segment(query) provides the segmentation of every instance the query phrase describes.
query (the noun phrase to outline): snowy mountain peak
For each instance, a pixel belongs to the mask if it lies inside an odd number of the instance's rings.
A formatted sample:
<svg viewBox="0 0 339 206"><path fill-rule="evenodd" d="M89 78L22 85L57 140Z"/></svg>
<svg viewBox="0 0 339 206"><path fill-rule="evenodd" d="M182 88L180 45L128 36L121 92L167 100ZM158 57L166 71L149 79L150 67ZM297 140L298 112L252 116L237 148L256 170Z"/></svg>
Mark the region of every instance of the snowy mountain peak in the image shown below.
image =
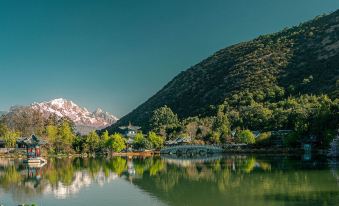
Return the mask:
<svg viewBox="0 0 339 206"><path fill-rule="evenodd" d="M61 118L62 117L67 117L73 121L77 127L78 131L81 133L86 133L91 130L96 129L101 129L106 127L116 122L118 118L107 112L106 112L99 108L93 112L89 112L86 108L79 106L73 102L62 98L52 100L39 103L32 103L31 108L38 110L46 115L54 114Z"/></svg>
<svg viewBox="0 0 339 206"><path fill-rule="evenodd" d="M72 101L61 98L57 98L59 99L55 99L50 101L39 103L37 104L45 104L52 105L56 107L61 108L68 107L66 108L80 107L73 102ZM83 108L81 109L88 110L84 108Z"/></svg>
<svg viewBox="0 0 339 206"><path fill-rule="evenodd" d="M97 108L95 111L95 113L103 113L103 110L101 108Z"/></svg>
<svg viewBox="0 0 339 206"><path fill-rule="evenodd" d="M69 101L67 100L62 98L58 98L50 101L51 104L55 104L59 105L64 103Z"/></svg>

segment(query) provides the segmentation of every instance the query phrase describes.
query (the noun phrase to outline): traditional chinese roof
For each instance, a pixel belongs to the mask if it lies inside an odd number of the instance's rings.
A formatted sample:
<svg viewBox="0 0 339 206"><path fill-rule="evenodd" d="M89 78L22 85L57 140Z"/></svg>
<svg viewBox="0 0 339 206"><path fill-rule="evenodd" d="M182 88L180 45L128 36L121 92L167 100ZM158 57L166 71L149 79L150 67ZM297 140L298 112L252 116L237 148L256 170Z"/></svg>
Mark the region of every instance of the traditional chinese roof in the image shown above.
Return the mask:
<svg viewBox="0 0 339 206"><path fill-rule="evenodd" d="M123 126L119 127L119 129L124 130L129 130L136 131L142 128L138 126L133 126L130 122L128 126Z"/></svg>
<svg viewBox="0 0 339 206"><path fill-rule="evenodd" d="M17 142L20 143L21 143L27 146L34 146L45 145L47 142L38 137L34 135L33 135L29 137L22 137L18 138Z"/></svg>

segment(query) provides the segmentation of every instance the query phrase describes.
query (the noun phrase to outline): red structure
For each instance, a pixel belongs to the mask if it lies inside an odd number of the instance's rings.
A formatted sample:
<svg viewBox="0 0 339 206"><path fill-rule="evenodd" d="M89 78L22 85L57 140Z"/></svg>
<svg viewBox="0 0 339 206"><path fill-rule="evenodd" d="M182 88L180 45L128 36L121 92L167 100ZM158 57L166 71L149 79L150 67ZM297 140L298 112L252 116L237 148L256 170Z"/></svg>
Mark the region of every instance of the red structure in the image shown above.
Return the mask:
<svg viewBox="0 0 339 206"><path fill-rule="evenodd" d="M41 156L41 152L40 147L41 145L45 145L46 143L45 141L38 137L34 135L33 135L30 137L21 138L21 140L17 143L23 144L26 149L26 151L27 159L31 159L38 158Z"/></svg>

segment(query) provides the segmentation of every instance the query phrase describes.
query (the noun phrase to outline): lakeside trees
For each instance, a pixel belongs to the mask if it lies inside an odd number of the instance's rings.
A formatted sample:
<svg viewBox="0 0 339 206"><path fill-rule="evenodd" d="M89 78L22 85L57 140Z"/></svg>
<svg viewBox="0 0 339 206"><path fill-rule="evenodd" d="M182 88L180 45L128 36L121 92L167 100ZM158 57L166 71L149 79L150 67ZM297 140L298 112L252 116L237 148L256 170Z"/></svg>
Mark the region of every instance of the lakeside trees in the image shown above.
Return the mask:
<svg viewBox="0 0 339 206"><path fill-rule="evenodd" d="M108 140L108 145L111 150L115 152L120 152L124 149L126 148L126 143L122 135L118 133L114 133L116 134L110 136Z"/></svg>
<svg viewBox="0 0 339 206"><path fill-rule="evenodd" d="M17 138L21 135L17 132L12 130L5 125L1 123L0 124L0 137L2 137L4 142L5 147L10 148L11 148L15 147Z"/></svg>
<svg viewBox="0 0 339 206"><path fill-rule="evenodd" d="M299 146L301 142L309 140L316 136L316 145L325 148L336 134L339 123L339 99L331 99L325 95L301 95L297 97L285 96L285 92L277 88L264 92L242 92L225 99L223 104L211 107L211 115L190 117L181 119L167 105L156 109L149 121L150 127L146 134L137 133L131 146L135 149L161 149L166 140L173 140L179 138L190 138L195 144L213 144L238 143L255 144L268 146L274 141L269 141L275 135L273 131L282 130L292 131L285 137L283 143L287 146L294 147ZM0 121L0 136L3 140L6 147L14 147L18 137L27 135L30 130L34 134L38 134L48 141L49 153L91 153L112 151L119 152L126 149L127 139L120 134L116 133L111 135L106 131L99 135L94 131L86 135L76 134L74 123L66 118L58 118L53 115L45 117L41 114L20 108L17 113L6 114ZM251 133L255 130L261 133L256 139ZM34 118L28 117L27 114L35 116Z"/></svg>
<svg viewBox="0 0 339 206"><path fill-rule="evenodd" d="M150 122L150 126L152 130L164 136L171 134L175 132L179 125L179 120L177 114L174 113L170 108L165 105L165 106L159 108L153 111L153 115L151 117Z"/></svg>
<svg viewBox="0 0 339 206"><path fill-rule="evenodd" d="M47 146L48 152L54 154L71 153L75 152L82 153L93 153L101 151L112 151L119 152L126 148L125 138L119 134L109 135L107 131L100 136L94 131L93 131L86 135L81 135L76 133L75 127L73 122L66 118L59 118L54 115L46 116L27 107L21 107L14 109L8 114L3 116L0 120L0 137L3 141L5 147L11 148L16 146L17 137L28 136L35 134L40 136L48 142Z"/></svg>
<svg viewBox="0 0 339 206"><path fill-rule="evenodd" d="M235 137L236 142L241 143L250 144L254 144L256 140L254 134L249 130L243 130L239 132L238 132Z"/></svg>
<svg viewBox="0 0 339 206"><path fill-rule="evenodd" d="M187 135L197 141L202 141L214 144L230 142L253 144L256 140L251 131L256 130L265 133L257 138L259 142L272 137L271 131L284 130L292 130L291 134L286 139L287 146L295 146L301 142L305 141L315 135L316 139L317 145L321 147L326 147L335 136L339 125L339 99L331 99L325 95L301 95L296 97L288 96L286 98L283 88L277 88L272 90L268 89L263 92L252 92L248 91L239 93L231 96L225 99L224 103L215 107L211 107L215 115L210 116L190 117L183 119L180 121L175 113L168 106L164 106L154 111L151 120L151 131L163 131L163 134L166 139L171 139L180 135ZM231 135L231 130L235 130L235 134ZM165 118L168 114L168 119Z"/></svg>
<svg viewBox="0 0 339 206"><path fill-rule="evenodd" d="M30 108L20 108L20 109L1 118L0 125L0 137L3 141L5 147L16 147L16 142L18 137L27 136L34 134L38 134L48 142L47 147L48 152L54 154L65 154L77 152L78 153L89 153L91 154L99 152L105 153L110 152L120 152L127 148L127 138L117 132L111 135L106 131L99 136L97 132L93 131L85 135L81 135L76 133L75 127L73 122L66 118L59 118L53 115L47 117L42 115L41 113L33 113ZM154 149L152 148L161 149L164 143L164 138L153 132L150 132L145 138L141 132L137 134L132 145L134 149ZM32 114L35 118L27 117ZM159 124L160 129L161 128L164 123ZM167 117L162 114L162 118ZM166 120L165 123L172 122ZM35 125L38 121L39 125Z"/></svg>

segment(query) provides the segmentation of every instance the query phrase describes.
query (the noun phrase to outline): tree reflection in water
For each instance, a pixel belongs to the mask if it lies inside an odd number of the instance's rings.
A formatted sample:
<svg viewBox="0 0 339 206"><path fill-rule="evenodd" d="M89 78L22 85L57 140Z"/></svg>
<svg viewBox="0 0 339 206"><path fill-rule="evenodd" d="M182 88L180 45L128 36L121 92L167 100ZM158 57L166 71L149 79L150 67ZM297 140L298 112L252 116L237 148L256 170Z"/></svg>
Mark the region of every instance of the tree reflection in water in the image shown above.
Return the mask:
<svg viewBox="0 0 339 206"><path fill-rule="evenodd" d="M76 158L54 159L49 159L48 164L42 168L30 168L18 161L0 160L0 189L6 193L10 193L15 200L23 202L30 198L51 194L56 198L66 199L79 192L85 187L90 187L94 184L103 185L120 178L130 182L145 191L157 197L170 205L188 205L205 205L216 205L227 201L231 205L253 204L253 203L270 205L306 203L310 205L317 204L330 204L334 201L338 201L339 192L336 178L330 174L334 171L325 164L326 160L314 160L310 162L304 162L297 158L277 157L234 156L219 156L206 159L198 159L192 160L170 157L132 158L116 157L109 159Z"/></svg>

